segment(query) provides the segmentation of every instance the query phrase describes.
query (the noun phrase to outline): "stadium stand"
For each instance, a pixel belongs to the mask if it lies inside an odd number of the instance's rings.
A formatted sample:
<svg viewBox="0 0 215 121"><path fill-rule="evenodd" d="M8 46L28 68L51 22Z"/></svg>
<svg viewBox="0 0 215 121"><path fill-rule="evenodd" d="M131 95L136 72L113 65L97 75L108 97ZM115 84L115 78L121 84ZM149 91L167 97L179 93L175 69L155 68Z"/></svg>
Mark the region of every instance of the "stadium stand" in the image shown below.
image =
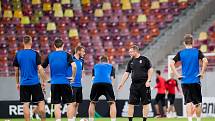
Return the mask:
<svg viewBox="0 0 215 121"><path fill-rule="evenodd" d="M98 61L98 57L103 54L107 54L110 58L112 64L118 64L123 63L124 59L127 55L126 52L129 46L136 44L142 47L146 46L158 36L160 35L161 31L171 24L174 20L182 11L195 4L197 0L106 0L102 1L98 0L73 0L72 2L68 0L2 0L0 5L0 20L0 51L1 57L0 76L14 76L14 71L12 65L13 58L16 51L22 48L21 40L23 35L28 34L32 36L34 40L33 48L37 50L41 53L43 60L49 52L53 50L52 43L55 38L62 38L65 42L65 48L67 51L72 53L74 47L81 44L86 47L87 54L85 59L86 64L85 68L91 70L94 64ZM214 46L209 45L201 46L202 49L209 50L214 49ZM211 40L215 40L215 34L208 30L208 35ZM206 41L211 43L213 41Z"/></svg>
<svg viewBox="0 0 215 121"><path fill-rule="evenodd" d="M193 37L197 39L194 40L194 47L199 49L200 50L204 53L214 53L215 51L215 21L211 22L209 23L211 23L209 27L208 26L207 31L203 31L196 33L198 34ZM207 71L214 71L215 61L215 57L213 56L209 56L207 57L209 62L209 63ZM168 65L165 64L165 68L164 68L163 72L167 73L168 71ZM183 48L184 48L183 44L182 47Z"/></svg>

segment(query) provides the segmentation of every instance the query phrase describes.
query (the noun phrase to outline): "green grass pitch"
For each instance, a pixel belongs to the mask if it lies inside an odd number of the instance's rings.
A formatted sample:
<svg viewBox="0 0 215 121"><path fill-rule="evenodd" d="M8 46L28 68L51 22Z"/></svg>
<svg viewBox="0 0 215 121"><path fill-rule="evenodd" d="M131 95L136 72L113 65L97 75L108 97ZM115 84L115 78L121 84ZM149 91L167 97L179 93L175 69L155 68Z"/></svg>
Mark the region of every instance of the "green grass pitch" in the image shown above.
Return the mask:
<svg viewBox="0 0 215 121"><path fill-rule="evenodd" d="M187 119L185 118L150 118L146 121L187 121ZM96 118L95 121L110 121L110 119L108 118ZM203 118L202 121L215 121L215 118ZM117 121L128 121L128 119L126 118L117 118ZM11 121L24 121L24 119L9 119ZM132 121L142 121L142 119L140 118L134 118L134 120ZM48 118L47 121L56 121L52 118L53 119L49 118ZM7 121L8 119L0 119L0 121L5 121L5 120ZM67 119L62 119L62 121L67 121ZM31 120L34 121L41 121L39 120L33 119L35 120ZM78 121L81 119L79 118L77 119L75 120ZM196 119L193 119L193 121L196 121Z"/></svg>

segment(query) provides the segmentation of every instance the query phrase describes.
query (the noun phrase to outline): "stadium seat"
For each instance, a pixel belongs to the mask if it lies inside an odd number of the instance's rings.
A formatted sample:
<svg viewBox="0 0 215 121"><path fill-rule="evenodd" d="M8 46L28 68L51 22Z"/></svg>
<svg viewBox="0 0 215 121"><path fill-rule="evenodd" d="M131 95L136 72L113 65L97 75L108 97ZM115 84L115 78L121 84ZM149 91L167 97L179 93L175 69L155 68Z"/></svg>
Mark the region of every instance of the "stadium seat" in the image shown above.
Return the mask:
<svg viewBox="0 0 215 121"><path fill-rule="evenodd" d="M30 24L30 20L28 16L23 16L21 19L21 23L24 24Z"/></svg>
<svg viewBox="0 0 215 121"><path fill-rule="evenodd" d="M72 0L73 9L76 10L81 10L82 9L80 0Z"/></svg>
<svg viewBox="0 0 215 121"><path fill-rule="evenodd" d="M208 36L206 32L201 32L199 35L199 36L198 40L201 41L207 40Z"/></svg>
<svg viewBox="0 0 215 121"><path fill-rule="evenodd" d="M160 3L157 1L153 1L151 4L151 9L159 9L160 7Z"/></svg>
<svg viewBox="0 0 215 121"><path fill-rule="evenodd" d="M70 4L71 2L71 0L61 0L61 4Z"/></svg>
<svg viewBox="0 0 215 121"><path fill-rule="evenodd" d="M74 17L74 14L72 9L66 9L64 12L64 17Z"/></svg>
<svg viewBox="0 0 215 121"><path fill-rule="evenodd" d="M188 0L181 0L177 1L179 2L179 8L183 10L184 8L185 10L188 6Z"/></svg>
<svg viewBox="0 0 215 121"><path fill-rule="evenodd" d="M62 9L59 9L54 11L54 16L57 17L63 17L63 13Z"/></svg>
<svg viewBox="0 0 215 121"><path fill-rule="evenodd" d="M84 4L90 4L90 0L81 0L81 3Z"/></svg>
<svg viewBox="0 0 215 121"><path fill-rule="evenodd" d="M200 46L200 50L204 53L208 52L208 48L206 44L205 46L204 44Z"/></svg>
<svg viewBox="0 0 215 121"><path fill-rule="evenodd" d="M41 0L32 0L32 4L34 5L39 4L41 4Z"/></svg>
<svg viewBox="0 0 215 121"><path fill-rule="evenodd" d="M131 0L131 3L140 3L140 0Z"/></svg>
<svg viewBox="0 0 215 121"><path fill-rule="evenodd" d="M40 20L39 17L33 16L31 18L31 22L32 24L36 24L39 23Z"/></svg>
<svg viewBox="0 0 215 121"><path fill-rule="evenodd" d="M147 20L147 19L146 15L142 14L143 15L139 15L137 19L138 24L139 23L142 22L146 22Z"/></svg>
<svg viewBox="0 0 215 121"><path fill-rule="evenodd" d="M119 3L112 3L111 6L112 4L112 8L114 11L122 9L121 8L121 4Z"/></svg>
<svg viewBox="0 0 215 121"><path fill-rule="evenodd" d="M11 10L5 10L3 16L3 17L7 18L5 17L9 18L12 18L13 17L12 12Z"/></svg>
<svg viewBox="0 0 215 121"><path fill-rule="evenodd" d="M51 3L47 2L49 3L43 3L43 11L48 11L52 10Z"/></svg>
<svg viewBox="0 0 215 121"><path fill-rule="evenodd" d="M178 0L179 4L181 2L188 2L188 0Z"/></svg>
<svg viewBox="0 0 215 121"><path fill-rule="evenodd" d="M104 16L103 11L102 9L96 9L94 15L96 17L100 17Z"/></svg>
<svg viewBox="0 0 215 121"><path fill-rule="evenodd" d="M12 1L13 9L14 10L20 10L21 8L21 2L19 1Z"/></svg>
<svg viewBox="0 0 215 121"><path fill-rule="evenodd" d="M26 16L32 16L33 14L33 12L31 4L26 4L24 5L23 6L23 10L22 8L23 12L23 15Z"/></svg>
<svg viewBox="0 0 215 121"><path fill-rule="evenodd" d="M42 10L35 10L35 14L33 14L37 17L42 17L43 15L43 14Z"/></svg>
<svg viewBox="0 0 215 121"><path fill-rule="evenodd" d="M111 3L107 2L104 2L102 8L104 10L110 10L111 8Z"/></svg>
<svg viewBox="0 0 215 121"><path fill-rule="evenodd" d="M122 2L122 10L131 10L131 3L129 1L125 0L125 2Z"/></svg>
<svg viewBox="0 0 215 121"><path fill-rule="evenodd" d="M47 31L55 31L56 29L56 24L53 22L49 22L47 25Z"/></svg>
<svg viewBox="0 0 215 121"><path fill-rule="evenodd" d="M76 17L80 17L84 15L83 14L82 10L74 10L75 15Z"/></svg>
<svg viewBox="0 0 215 121"><path fill-rule="evenodd" d="M21 10L15 10L14 13L14 17L18 18L22 18L23 16L23 14Z"/></svg>
<svg viewBox="0 0 215 121"><path fill-rule="evenodd" d="M79 36L78 33L77 29L70 29L69 32L69 37L78 37Z"/></svg>
<svg viewBox="0 0 215 121"><path fill-rule="evenodd" d="M167 3L169 1L167 0L159 0L160 3Z"/></svg>
<svg viewBox="0 0 215 121"><path fill-rule="evenodd" d="M59 3L54 3L53 6L53 10L55 11L62 10L62 5Z"/></svg>
<svg viewBox="0 0 215 121"><path fill-rule="evenodd" d="M2 12L2 2L0 0L0 12Z"/></svg>

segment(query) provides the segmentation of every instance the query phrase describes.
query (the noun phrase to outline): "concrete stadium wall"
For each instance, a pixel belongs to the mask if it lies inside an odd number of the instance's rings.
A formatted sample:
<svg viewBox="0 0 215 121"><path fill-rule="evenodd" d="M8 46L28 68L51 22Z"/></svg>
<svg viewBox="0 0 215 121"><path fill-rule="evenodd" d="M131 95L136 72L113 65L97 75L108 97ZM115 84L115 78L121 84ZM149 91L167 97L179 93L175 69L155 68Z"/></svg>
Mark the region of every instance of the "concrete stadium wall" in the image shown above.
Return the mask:
<svg viewBox="0 0 215 121"><path fill-rule="evenodd" d="M0 78L1 83L0 88L0 100L4 101L5 100L19 100L19 94L16 88L15 78ZM214 78L214 76L215 72L207 72L205 78L202 82L202 92L204 97L215 97L214 88L215 83ZM131 83L131 79L129 78L125 84L124 88L122 90L118 91L117 88L118 85L122 75L122 73L119 73L116 77L116 81L114 85L114 91L117 99L125 100L128 99L129 95L129 88ZM83 80L82 82L83 86L83 96L85 100L88 100L90 96L91 86L91 78L90 76L86 76ZM50 87L51 86L47 84L47 97L49 97ZM156 85L155 84L155 76L154 74L152 81L152 86ZM152 98L156 97L155 96L156 91L154 89L152 92ZM178 98L182 98L181 96L177 95ZM104 99L104 97L101 97L101 99ZM165 75L164 77L166 77Z"/></svg>

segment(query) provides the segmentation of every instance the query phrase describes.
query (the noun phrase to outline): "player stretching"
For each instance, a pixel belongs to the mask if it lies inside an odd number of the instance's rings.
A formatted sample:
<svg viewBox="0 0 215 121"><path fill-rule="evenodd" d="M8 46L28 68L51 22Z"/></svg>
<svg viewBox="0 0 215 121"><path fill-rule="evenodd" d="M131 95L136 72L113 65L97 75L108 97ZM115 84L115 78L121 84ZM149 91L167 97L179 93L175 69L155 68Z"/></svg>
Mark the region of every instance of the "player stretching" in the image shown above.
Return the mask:
<svg viewBox="0 0 215 121"><path fill-rule="evenodd" d="M89 108L89 121L94 121L95 107L96 103L101 95L103 95L105 96L107 101L110 105L110 113L111 121L116 121L116 111L115 96L113 90L113 86L112 88L113 81L115 77L115 71L114 67L110 64L108 62L108 58L105 56L101 56L100 61L100 63L95 65L93 69L93 75L92 73L93 79L93 83L90 96L90 100L91 100Z"/></svg>

